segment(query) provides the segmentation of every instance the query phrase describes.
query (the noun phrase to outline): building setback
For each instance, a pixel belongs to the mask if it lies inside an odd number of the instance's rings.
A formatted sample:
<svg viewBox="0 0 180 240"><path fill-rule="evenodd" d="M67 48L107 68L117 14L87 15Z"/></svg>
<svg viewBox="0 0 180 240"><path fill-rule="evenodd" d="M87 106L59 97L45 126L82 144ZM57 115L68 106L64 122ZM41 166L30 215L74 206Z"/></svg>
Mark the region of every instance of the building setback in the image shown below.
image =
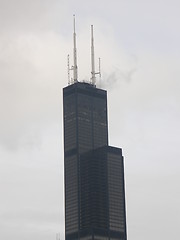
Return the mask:
<svg viewBox="0 0 180 240"><path fill-rule="evenodd" d="M122 150L108 145L108 131L107 108L107 91L97 88L92 84L81 82L76 82L63 89L63 102L64 124L64 166L65 188L65 236L66 240L80 240L127 240L126 227L125 197L124 180L124 168Z"/></svg>

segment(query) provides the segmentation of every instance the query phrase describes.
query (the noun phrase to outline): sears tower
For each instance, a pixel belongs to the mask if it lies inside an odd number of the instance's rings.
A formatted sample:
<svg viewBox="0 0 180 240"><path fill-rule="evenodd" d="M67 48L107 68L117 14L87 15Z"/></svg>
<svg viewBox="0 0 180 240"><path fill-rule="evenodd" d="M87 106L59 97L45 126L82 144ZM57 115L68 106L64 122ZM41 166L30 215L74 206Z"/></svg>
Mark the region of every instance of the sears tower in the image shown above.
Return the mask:
<svg viewBox="0 0 180 240"><path fill-rule="evenodd" d="M96 88L95 83L94 55L93 30L92 31L92 43L91 50L92 60L92 75L90 83L78 81L77 72L76 43L75 27L74 30L74 54L73 77L68 86L63 89L64 130L64 165L65 187L65 236L66 240L119 240L127 240L126 227L125 198L124 179L124 168L122 152L120 148L113 147L108 145L108 131L107 108L107 92L102 89Z"/></svg>

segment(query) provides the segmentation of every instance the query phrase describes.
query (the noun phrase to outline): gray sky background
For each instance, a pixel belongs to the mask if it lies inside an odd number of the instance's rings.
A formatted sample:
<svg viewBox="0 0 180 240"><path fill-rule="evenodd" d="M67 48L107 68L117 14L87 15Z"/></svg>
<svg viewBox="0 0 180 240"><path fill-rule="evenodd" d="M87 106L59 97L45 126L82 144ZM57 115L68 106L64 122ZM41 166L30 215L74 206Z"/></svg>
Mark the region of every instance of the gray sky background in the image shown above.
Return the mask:
<svg viewBox="0 0 180 240"><path fill-rule="evenodd" d="M180 153L179 149L180 127L180 32L179 28L180 18L180 2L176 0L156 0L148 1L138 0L100 1L30 0L0 0L0 177L0 239L7 240L54 240L57 232L64 238L63 173L63 148L62 109L62 88L67 85L67 54L71 54L72 65L72 15L76 13L79 80L90 80L90 25L94 24L96 59L101 56L102 62L102 77L101 86L108 90L108 109L110 145L122 147L125 158L125 166L128 240L174 239L178 240L180 233L180 192L179 188L180 176Z"/></svg>

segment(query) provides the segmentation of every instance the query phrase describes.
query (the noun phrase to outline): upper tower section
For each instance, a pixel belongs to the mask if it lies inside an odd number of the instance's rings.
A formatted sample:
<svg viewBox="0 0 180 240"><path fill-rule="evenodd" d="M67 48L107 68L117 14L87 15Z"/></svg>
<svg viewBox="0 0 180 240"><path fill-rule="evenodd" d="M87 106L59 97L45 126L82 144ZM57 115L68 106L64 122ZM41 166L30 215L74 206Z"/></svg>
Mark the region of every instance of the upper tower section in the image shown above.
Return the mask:
<svg viewBox="0 0 180 240"><path fill-rule="evenodd" d="M77 151L81 153L103 146L108 145L108 132L107 109L107 91L93 87L94 86L88 83L78 82L63 88L64 124L64 144L65 154L72 151Z"/></svg>

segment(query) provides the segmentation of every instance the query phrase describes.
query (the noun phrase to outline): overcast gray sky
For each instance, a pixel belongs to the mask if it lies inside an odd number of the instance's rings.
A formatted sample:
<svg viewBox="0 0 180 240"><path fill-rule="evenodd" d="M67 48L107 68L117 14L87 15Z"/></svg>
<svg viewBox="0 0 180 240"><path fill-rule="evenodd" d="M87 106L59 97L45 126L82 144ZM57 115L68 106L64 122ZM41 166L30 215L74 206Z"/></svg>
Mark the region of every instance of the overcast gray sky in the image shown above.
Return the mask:
<svg viewBox="0 0 180 240"><path fill-rule="evenodd" d="M88 81L90 77L90 25L94 23L95 47L95 56L102 58L102 77L101 86L108 90L108 110L110 145L122 147L125 158L125 168L128 240L170 239L179 240L180 232L180 192L179 188L180 176L180 152L179 148L180 128L180 32L179 28L180 20L180 2L176 0L154 0L150 1L138 0L85 1L45 0L0 0L0 176L0 239L7 240L54 240L58 231L64 239L63 170L63 153L62 104L62 88L67 85L67 53L71 56L70 60L72 65L72 15L76 13L79 79Z"/></svg>

